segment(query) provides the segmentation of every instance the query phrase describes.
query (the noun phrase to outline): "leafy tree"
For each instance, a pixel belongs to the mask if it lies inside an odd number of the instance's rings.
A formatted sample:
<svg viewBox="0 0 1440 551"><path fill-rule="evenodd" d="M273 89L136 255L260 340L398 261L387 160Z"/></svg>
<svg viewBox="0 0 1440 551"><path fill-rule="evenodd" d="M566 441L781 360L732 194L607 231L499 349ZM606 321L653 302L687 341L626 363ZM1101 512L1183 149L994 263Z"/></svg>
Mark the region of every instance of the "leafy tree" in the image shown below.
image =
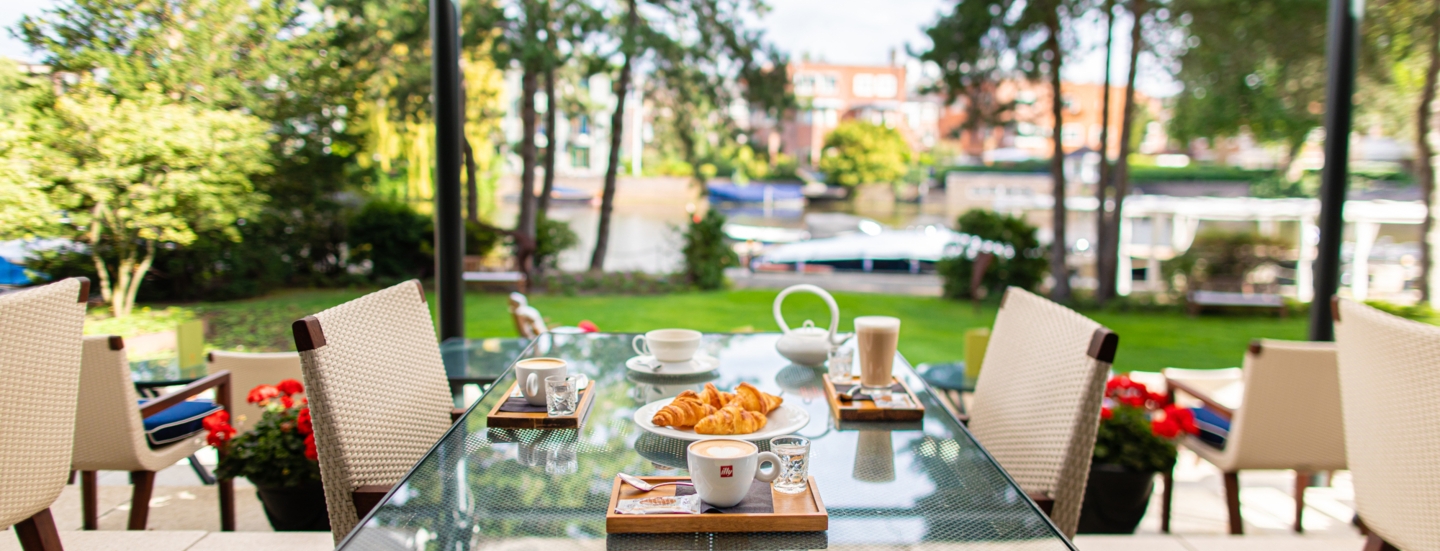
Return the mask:
<svg viewBox="0 0 1440 551"><path fill-rule="evenodd" d="M1047 267L1043 249L1039 244L1036 228L1022 218L987 210L975 209L962 214L957 221L957 230L985 240L1007 245L1015 250L1013 256L1007 258L1000 254L995 257L982 278L981 284L986 294L1003 292L1006 287L1014 286L1033 291L1043 280ZM975 260L962 255L940 260L936 269L944 279L944 296L957 299L970 298L970 286Z"/></svg>
<svg viewBox="0 0 1440 551"><path fill-rule="evenodd" d="M964 122L956 131L973 130L983 137L991 128L1008 126L1011 122L1016 101L1004 98L998 93L1001 83L1013 75L1013 68L1006 61L1010 45L1002 16L1003 10L999 3L986 1L961 1L924 31L931 42L929 49L911 52L921 60L935 63L940 70L940 77L924 91L944 94L947 105L963 98Z"/></svg>
<svg viewBox="0 0 1440 551"><path fill-rule="evenodd" d="M231 239L239 239L234 223L258 210L264 196L255 192L249 176L269 171L264 124L254 117L237 112L208 109L194 103L177 105L156 88L133 92L130 99L115 99L88 82L60 97L33 121L27 135L42 157L29 167L35 177L47 182L50 203L68 212L59 234L90 245L102 295L118 318L129 314L140 286L155 258L157 246L165 242L183 246L193 243L200 231L217 230ZM113 266L104 259L108 254L117 259Z"/></svg>
<svg viewBox="0 0 1440 551"><path fill-rule="evenodd" d="M683 250L686 278L690 283L703 290L715 290L724 287L724 268L740 264L738 256L724 241L723 226L726 220L724 215L715 209L709 209L704 217L693 217L685 234L685 244Z"/></svg>
<svg viewBox="0 0 1440 551"><path fill-rule="evenodd" d="M1326 85L1325 44L1327 3L1323 0L1174 0L1168 5L1186 39L1178 54L1179 70L1177 78L1184 90L1176 96L1168 131L1171 136L1182 141L1234 136L1246 131L1259 142L1284 144L1289 151L1287 164L1293 165L1308 134L1321 124Z"/></svg>
<svg viewBox="0 0 1440 551"><path fill-rule="evenodd" d="M0 235L0 239L15 239L32 238L48 231L58 220L55 207L50 204L45 192L46 185L29 170L36 160L36 153L29 140L27 127L32 114L28 102L44 90L24 77L12 61L0 59L0 183Z"/></svg>
<svg viewBox="0 0 1440 551"><path fill-rule="evenodd" d="M565 221L544 218L539 221L537 244L534 258L536 266L541 269L542 276L544 269L558 269L559 255L562 253L575 247L579 242L578 236Z"/></svg>
<svg viewBox="0 0 1440 551"><path fill-rule="evenodd" d="M911 156L909 146L898 132L892 128L861 121L850 120L839 124L825 139L825 154L820 161L819 168L831 183L850 186L868 183L887 183L896 181L906 174Z"/></svg>

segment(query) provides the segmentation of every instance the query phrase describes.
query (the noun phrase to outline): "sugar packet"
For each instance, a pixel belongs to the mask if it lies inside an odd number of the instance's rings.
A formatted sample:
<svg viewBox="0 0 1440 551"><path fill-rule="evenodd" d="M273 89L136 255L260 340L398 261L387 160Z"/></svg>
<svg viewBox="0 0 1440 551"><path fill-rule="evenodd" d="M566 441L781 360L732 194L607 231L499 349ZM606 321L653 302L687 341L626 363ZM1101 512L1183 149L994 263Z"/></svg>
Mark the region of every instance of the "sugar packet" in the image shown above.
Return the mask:
<svg viewBox="0 0 1440 551"><path fill-rule="evenodd" d="M692 494L681 496L659 496L637 499L622 499L617 502L616 513L621 514L701 514L702 504L698 495Z"/></svg>

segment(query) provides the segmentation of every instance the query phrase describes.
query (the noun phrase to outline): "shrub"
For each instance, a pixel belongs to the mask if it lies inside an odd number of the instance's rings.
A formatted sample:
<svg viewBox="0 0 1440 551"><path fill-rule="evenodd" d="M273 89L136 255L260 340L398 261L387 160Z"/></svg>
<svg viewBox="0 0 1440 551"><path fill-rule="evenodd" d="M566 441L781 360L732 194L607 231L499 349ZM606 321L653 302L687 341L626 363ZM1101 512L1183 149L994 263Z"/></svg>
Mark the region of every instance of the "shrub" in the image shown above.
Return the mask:
<svg viewBox="0 0 1440 551"><path fill-rule="evenodd" d="M377 200L367 204L356 214L351 223L349 240L353 262L371 261L370 276L372 280L383 281L418 277L422 277L433 269L433 224L430 218L417 212L405 203Z"/></svg>
<svg viewBox="0 0 1440 551"><path fill-rule="evenodd" d="M641 272L588 272L549 274L537 277L531 284L531 288L547 294L572 296L581 295L655 295L685 291L689 286L686 280L679 274L663 275L654 275Z"/></svg>
<svg viewBox="0 0 1440 551"><path fill-rule="evenodd" d="M1255 269L1265 264L1278 262L1284 253L1285 243L1281 240L1271 237L1266 237L1254 232L1217 230L1211 230L1199 234L1186 252L1162 264L1162 274L1172 291L1203 289L1221 291L1241 291L1251 283L1246 279Z"/></svg>
<svg viewBox="0 0 1440 551"><path fill-rule="evenodd" d="M472 256L486 256L504 240L505 236L481 224L467 220L465 227L466 234L465 247L465 254Z"/></svg>
<svg viewBox="0 0 1440 551"><path fill-rule="evenodd" d="M686 280L698 288L705 290L721 289L724 285L724 268L739 264L738 256L724 241L723 226L725 222L725 216L715 209L710 209L703 218L693 218L684 236L685 242L683 250Z"/></svg>
<svg viewBox="0 0 1440 551"><path fill-rule="evenodd" d="M906 174L911 157L910 148L898 131L892 128L861 121L844 121L825 137L825 153L817 165L826 176L827 184L853 186L864 184L897 182Z"/></svg>
<svg viewBox="0 0 1440 551"><path fill-rule="evenodd" d="M1014 286L1033 291L1040 283L1049 267L1043 255L1045 251L1039 244L1036 229L1021 218L980 209L965 212L957 221L958 231L987 240L1007 244L1015 250L1013 257L1007 258L997 255L982 279L982 288L988 293L1000 293L1005 287ZM946 258L937 263L936 269L943 279L944 296L956 299L970 298L970 284L975 261L962 255Z"/></svg>
<svg viewBox="0 0 1440 551"><path fill-rule="evenodd" d="M534 265L542 271L557 268L560 254L576 246L579 242L578 236L565 221L544 218L537 220L537 229L536 250L533 256Z"/></svg>

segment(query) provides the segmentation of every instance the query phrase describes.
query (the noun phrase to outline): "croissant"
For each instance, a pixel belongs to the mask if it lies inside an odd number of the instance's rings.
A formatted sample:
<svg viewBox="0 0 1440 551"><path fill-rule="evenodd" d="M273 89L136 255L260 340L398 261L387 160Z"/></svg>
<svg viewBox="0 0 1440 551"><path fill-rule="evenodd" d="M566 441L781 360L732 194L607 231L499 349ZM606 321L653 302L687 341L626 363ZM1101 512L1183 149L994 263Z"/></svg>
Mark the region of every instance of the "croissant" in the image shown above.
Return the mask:
<svg viewBox="0 0 1440 551"><path fill-rule="evenodd" d="M783 400L781 397L769 394L759 390L749 383L741 382L736 389L735 398L727 404L733 406L737 405L747 411L759 413L765 415L779 407Z"/></svg>
<svg viewBox="0 0 1440 551"><path fill-rule="evenodd" d="M730 405L702 419L695 425L694 429L697 434L722 435L749 434L760 430L767 424L767 417L763 414L747 411L735 405Z"/></svg>
<svg viewBox="0 0 1440 551"><path fill-rule="evenodd" d="M736 396L734 393L723 392L718 390L713 383L706 383L702 392L698 395L701 402L706 403L718 409L722 408L729 404Z"/></svg>
<svg viewBox="0 0 1440 551"><path fill-rule="evenodd" d="M717 408L701 401L698 395L692 391L688 390L681 393L670 403L658 410L652 418L652 423L657 426L667 426L679 428L688 428L695 425L704 418L714 413Z"/></svg>

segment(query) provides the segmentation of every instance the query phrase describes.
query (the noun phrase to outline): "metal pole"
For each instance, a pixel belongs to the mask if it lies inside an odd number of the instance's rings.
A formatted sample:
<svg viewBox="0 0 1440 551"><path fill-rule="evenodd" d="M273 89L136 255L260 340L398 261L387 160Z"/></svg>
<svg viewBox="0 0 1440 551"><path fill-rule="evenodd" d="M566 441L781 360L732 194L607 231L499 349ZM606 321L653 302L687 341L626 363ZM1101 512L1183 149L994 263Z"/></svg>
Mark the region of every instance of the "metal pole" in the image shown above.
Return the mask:
<svg viewBox="0 0 1440 551"><path fill-rule="evenodd" d="M460 178L463 146L459 56L458 12L451 0L430 0L431 22L433 106L436 131L435 208L437 301L439 308L440 340L464 337L463 268L464 240Z"/></svg>
<svg viewBox="0 0 1440 551"><path fill-rule="evenodd" d="M1341 247L1343 232L1343 208L1348 185L1348 152L1356 62L1358 21L1364 0L1330 0L1327 56L1328 76L1325 121L1326 136L1324 145L1325 161L1320 192L1321 210L1319 219L1320 235L1315 276L1315 289L1310 308L1309 338L1313 341L1332 341L1334 336L1331 298L1338 289Z"/></svg>

